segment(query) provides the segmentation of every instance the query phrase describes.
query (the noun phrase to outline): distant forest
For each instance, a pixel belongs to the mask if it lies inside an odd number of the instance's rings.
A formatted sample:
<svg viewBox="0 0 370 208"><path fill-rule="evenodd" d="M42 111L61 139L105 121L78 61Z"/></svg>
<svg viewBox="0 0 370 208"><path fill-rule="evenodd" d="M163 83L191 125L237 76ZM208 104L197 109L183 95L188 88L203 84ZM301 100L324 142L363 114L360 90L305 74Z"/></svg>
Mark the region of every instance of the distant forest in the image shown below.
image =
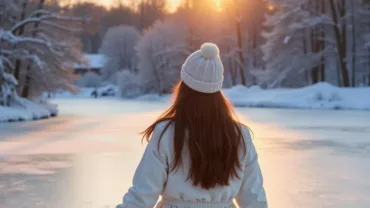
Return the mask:
<svg viewBox="0 0 370 208"><path fill-rule="evenodd" d="M64 10L73 16L81 16L91 18L91 21L86 22L83 26L83 30L80 34L80 36L84 52L91 53L98 53L102 43L105 34L110 27L121 25L128 25L133 26L139 30L142 31L152 25L157 20L162 20L168 13L165 0L127 0L123 1L114 1L114 4L109 9L103 6L90 2L77 3L64 6Z"/></svg>
<svg viewBox="0 0 370 208"><path fill-rule="evenodd" d="M249 86L258 85L264 88L301 87L321 82L325 82L342 87L353 87L370 86L370 0L220 0L218 5L215 0L184 0L176 11L170 12L166 9L169 3L165 0L133 0L117 1L109 8L87 2L61 5L59 0L1 0L0 8L0 105L8 105L18 97L35 97L44 92L53 92L59 89L73 90L71 75L67 69L73 63L83 63L83 53L99 53L107 56L107 62L101 71L101 75L89 74L83 78L89 85L100 86L107 83L120 85L122 96L131 96L148 93L169 93L178 80L181 66L188 55L199 48L203 42L213 42L219 46L225 71L224 87L239 85Z"/></svg>
<svg viewBox="0 0 370 208"><path fill-rule="evenodd" d="M191 50L197 49L203 41L213 41L220 45L230 77L230 86L238 83L250 85L255 84L264 85L268 87L277 87L281 86L294 87L325 81L341 86L359 86L370 85L370 0L222 0L218 8L214 0L184 0L176 12L168 13L165 0L145 0L139 1L131 0L123 4L119 1L110 9L90 3L81 3L72 5L67 9L74 15L81 15L92 18L92 21L84 25L84 29L80 36L83 44L83 51L90 53L98 53L108 28L119 25L129 25L138 29L142 34L158 20L174 20L178 26L186 27L187 43Z"/></svg>

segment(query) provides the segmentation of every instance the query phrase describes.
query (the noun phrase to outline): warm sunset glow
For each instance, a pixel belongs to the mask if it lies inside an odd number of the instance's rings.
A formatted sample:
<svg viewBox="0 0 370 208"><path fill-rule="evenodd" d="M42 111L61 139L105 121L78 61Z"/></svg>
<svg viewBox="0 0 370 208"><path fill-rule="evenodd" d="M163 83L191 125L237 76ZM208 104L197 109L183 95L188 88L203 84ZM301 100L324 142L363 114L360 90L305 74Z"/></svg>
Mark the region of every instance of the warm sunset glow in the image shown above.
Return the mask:
<svg viewBox="0 0 370 208"><path fill-rule="evenodd" d="M98 5L101 5L109 9L109 8L113 7L119 3L121 3L125 5L130 5L132 4L132 0L60 0L61 5L68 5L85 2L89 2L94 3ZM166 0L167 4L166 7L169 12L175 12L180 5L185 1L183 0ZM216 9L217 11L221 12L223 9L223 4L225 0L211 0L209 6ZM269 5L268 9L273 11L274 7L271 5ZM138 2L141 0L137 0Z"/></svg>
<svg viewBox="0 0 370 208"><path fill-rule="evenodd" d="M96 4L101 5L107 8L110 8L119 2L123 4L129 4L131 0L120 0L122 1L114 0L60 0L61 4L64 5L79 3L84 2L91 2ZM168 11L173 12L175 12L178 7L180 6L183 1L184 0L167 0L167 7ZM221 0L216 0L219 1ZM138 1L140 0L136 0Z"/></svg>
<svg viewBox="0 0 370 208"><path fill-rule="evenodd" d="M275 6L271 4L270 3L267 7L269 11L274 11L275 10Z"/></svg>
<svg viewBox="0 0 370 208"><path fill-rule="evenodd" d="M178 7L179 7L182 2L182 0L168 0L168 4L167 7L170 12L175 12Z"/></svg>
<svg viewBox="0 0 370 208"><path fill-rule="evenodd" d="M216 0L216 8L218 11L222 11L222 9L221 0Z"/></svg>

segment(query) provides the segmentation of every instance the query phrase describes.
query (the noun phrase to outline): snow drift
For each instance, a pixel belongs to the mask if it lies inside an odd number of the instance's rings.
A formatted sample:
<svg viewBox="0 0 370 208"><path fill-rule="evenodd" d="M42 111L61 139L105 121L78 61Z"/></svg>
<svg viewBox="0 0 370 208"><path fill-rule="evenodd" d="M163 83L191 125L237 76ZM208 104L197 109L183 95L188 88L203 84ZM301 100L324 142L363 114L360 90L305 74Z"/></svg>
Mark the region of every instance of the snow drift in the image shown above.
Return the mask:
<svg viewBox="0 0 370 208"><path fill-rule="evenodd" d="M43 119L56 116L58 112L57 107L58 106L47 103L38 103L23 99L22 104L22 106L13 106L9 107L5 106L0 106L0 122L8 122L19 121L34 120Z"/></svg>
<svg viewBox="0 0 370 208"><path fill-rule="evenodd" d="M370 110L370 87L358 88L341 88L325 83L319 83L304 88L290 89L285 88L279 89L271 89L265 90L255 86L249 88L242 86L236 86L232 88L223 90L224 94L228 97L233 104L238 107L262 107L285 108L296 108L319 109L347 109L366 110Z"/></svg>

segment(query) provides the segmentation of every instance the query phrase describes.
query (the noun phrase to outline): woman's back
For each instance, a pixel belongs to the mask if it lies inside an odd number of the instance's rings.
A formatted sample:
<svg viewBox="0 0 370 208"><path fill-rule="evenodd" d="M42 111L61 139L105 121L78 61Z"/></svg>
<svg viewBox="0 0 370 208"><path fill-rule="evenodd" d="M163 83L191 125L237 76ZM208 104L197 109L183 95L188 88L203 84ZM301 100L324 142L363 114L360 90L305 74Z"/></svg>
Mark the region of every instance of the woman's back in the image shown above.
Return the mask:
<svg viewBox="0 0 370 208"><path fill-rule="evenodd" d="M223 81L223 68L217 46L210 44L202 45L202 50L194 53L190 56L182 67L181 76L182 80L175 89L175 100L171 107L165 112L150 126L144 132L144 137L149 143L134 176L133 186L124 197L122 207L153 207L161 194L163 198L157 207L218 207L222 208L231 207L234 198L240 207L257 208L263 208L267 207L261 172L258 164L257 155L249 133L249 129L238 122L232 111L232 107L220 91Z"/></svg>
<svg viewBox="0 0 370 208"><path fill-rule="evenodd" d="M190 167L190 161L189 150L185 147L182 154L183 162L181 167L175 172L169 172L167 176L166 185L162 193L163 200L158 204L168 203L167 204L182 202L186 204L192 204L188 202L223 204L229 205L234 198L236 198L239 204L243 203L243 198L247 202L262 203L258 206L252 206L255 207L265 207L266 200L265 202L264 190L262 189L262 180L259 168L255 164L257 157L248 129L243 126L243 136L245 140L247 148L245 156L242 151L239 152L240 162L245 165L238 172L239 178L229 179L229 186L219 186L206 190L198 186L193 186L192 181L187 179ZM163 162L168 163L174 159L173 137L174 131L174 125L171 125L165 132L160 142L160 147L158 152L157 144L159 136L166 126L167 122L163 122L157 126L151 142L154 149L151 150L154 154L159 156ZM240 192L244 180L249 178L253 178L255 185L249 187L242 192ZM261 202L254 200L248 200L244 197L252 194L261 199ZM152 170L156 169L155 165L150 167ZM153 165L153 161L148 163ZM155 174L154 170L151 174ZM248 206L240 206L244 208Z"/></svg>

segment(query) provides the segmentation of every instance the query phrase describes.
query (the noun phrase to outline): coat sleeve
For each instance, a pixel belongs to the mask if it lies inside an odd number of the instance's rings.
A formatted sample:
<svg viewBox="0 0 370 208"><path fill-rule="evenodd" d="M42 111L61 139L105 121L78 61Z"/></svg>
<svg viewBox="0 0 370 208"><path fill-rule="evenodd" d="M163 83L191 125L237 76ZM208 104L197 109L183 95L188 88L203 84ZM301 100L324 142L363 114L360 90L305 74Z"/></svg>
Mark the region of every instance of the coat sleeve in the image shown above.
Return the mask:
<svg viewBox="0 0 370 208"><path fill-rule="evenodd" d="M123 197L123 203L117 206L117 208L153 208L158 200L159 197L163 190L165 184L167 180L168 170L168 165L165 153L160 153L157 147L160 135L162 131L156 127L154 131L150 141L146 148L145 152L136 170L133 180L133 185Z"/></svg>
<svg viewBox="0 0 370 208"><path fill-rule="evenodd" d="M258 161L258 156L254 145L251 139L249 132L246 135L246 143L247 147L246 158L246 162L244 172L244 176L241 188L236 198L236 202L240 208L267 208L268 206L265 191L263 185L263 179L260 167Z"/></svg>

